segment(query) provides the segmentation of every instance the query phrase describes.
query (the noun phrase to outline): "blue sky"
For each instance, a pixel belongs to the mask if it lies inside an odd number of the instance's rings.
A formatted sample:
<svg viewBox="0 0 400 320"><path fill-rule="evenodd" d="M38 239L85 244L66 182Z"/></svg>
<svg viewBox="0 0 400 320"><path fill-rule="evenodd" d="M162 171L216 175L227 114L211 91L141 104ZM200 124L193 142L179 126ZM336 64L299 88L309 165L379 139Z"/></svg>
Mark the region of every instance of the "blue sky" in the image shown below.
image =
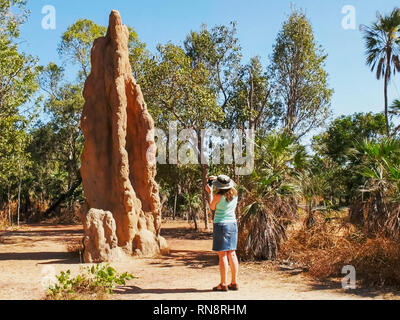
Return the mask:
<svg viewBox="0 0 400 320"><path fill-rule="evenodd" d="M195 1L173 0L107 0L28 0L28 8L32 11L29 20L23 27L21 35L23 39L21 47L24 51L39 57L41 65L53 61L59 63L57 48L62 33L79 18L91 19L99 24L107 25L109 12L113 9L119 10L122 16L123 23L131 26L137 31L140 38L153 52L158 43L182 43L190 30L198 30L201 24L205 23L211 27L217 24L227 24L234 19L238 24L238 36L244 53L244 62L248 61L252 56L259 55L266 66L277 34L290 11L290 4L293 3L295 7L304 9L312 24L317 42L322 46L328 55L326 68L329 74L329 84L335 91L332 101L332 108L334 116L370 111L379 112L383 110L383 81L377 81L374 75L365 64L364 45L358 25L369 24L375 20L377 11L387 13L399 5L398 0L377 1L373 0L330 0L326 1L312 0L250 0L246 1L230 0L209 0ZM342 8L346 5L352 5L356 8L357 30L346 30L342 28ZM56 10L56 30L44 30L40 24L44 16L41 12L44 5L53 5ZM389 90L390 101L400 97L400 75L395 75Z"/></svg>

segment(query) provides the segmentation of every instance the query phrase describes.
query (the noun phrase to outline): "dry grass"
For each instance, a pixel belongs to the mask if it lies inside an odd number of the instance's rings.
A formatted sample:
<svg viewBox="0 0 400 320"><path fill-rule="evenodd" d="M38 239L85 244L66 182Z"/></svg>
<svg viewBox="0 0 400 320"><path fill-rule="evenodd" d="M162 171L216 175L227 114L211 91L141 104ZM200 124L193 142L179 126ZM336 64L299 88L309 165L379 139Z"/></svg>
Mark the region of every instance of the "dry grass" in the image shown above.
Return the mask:
<svg viewBox="0 0 400 320"><path fill-rule="evenodd" d="M350 206L349 215L352 223L363 226L363 231L370 236L374 237L378 234L382 234L386 237L396 240L400 240L400 204L398 201L394 202L388 201L382 197L372 197L365 201L356 201Z"/></svg>
<svg viewBox="0 0 400 320"><path fill-rule="evenodd" d="M9 222L6 216L4 215L0 212L0 231L5 230L9 227Z"/></svg>
<svg viewBox="0 0 400 320"><path fill-rule="evenodd" d="M49 291L42 300L107 300L111 299L111 295L105 292L104 288L97 286L92 286L87 280L78 286L74 287L74 291L63 291L56 294L53 294Z"/></svg>
<svg viewBox="0 0 400 320"><path fill-rule="evenodd" d="M282 245L279 259L292 262L297 266L306 269L309 275L316 279L321 280L333 277L342 277L342 268L346 265L352 265L356 268L357 279L362 285L379 287L386 286L400 286L400 244L394 240L379 236L372 238L367 238L363 231L352 224L345 218L326 220L318 214L314 227L308 229L304 225L304 221L297 229L292 231L287 242Z"/></svg>

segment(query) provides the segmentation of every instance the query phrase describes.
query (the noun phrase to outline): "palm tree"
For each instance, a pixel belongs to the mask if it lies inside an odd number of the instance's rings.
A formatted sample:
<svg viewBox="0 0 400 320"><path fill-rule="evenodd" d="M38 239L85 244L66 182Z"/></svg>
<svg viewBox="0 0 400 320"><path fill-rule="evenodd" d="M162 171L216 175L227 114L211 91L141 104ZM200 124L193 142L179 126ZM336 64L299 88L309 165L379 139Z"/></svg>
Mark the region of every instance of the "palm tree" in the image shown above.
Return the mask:
<svg viewBox="0 0 400 320"><path fill-rule="evenodd" d="M283 134L273 133L265 137L258 137L256 143L257 147L256 160L256 169L252 175L243 179L241 187L241 202L239 206L239 227L238 254L241 259L276 259L281 244L286 238L286 227L290 221L297 218L297 203L296 198L300 196L300 188L297 183L296 174L299 166L303 166L306 151L296 143L294 138Z"/></svg>
<svg viewBox="0 0 400 320"><path fill-rule="evenodd" d="M378 13L378 21L369 26L362 25L361 29L364 33L364 35L367 59L366 61L368 66L371 66L371 71L376 70L376 76L378 80L382 77L384 78L384 89L385 107L386 129L388 137L389 135L388 100L387 88L392 75L392 65L393 67L393 73L400 70L400 38L399 34L400 24L400 9L396 8L388 15L384 16Z"/></svg>
<svg viewBox="0 0 400 320"><path fill-rule="evenodd" d="M355 168L363 177L364 182L360 189L363 194L363 202L361 205L353 206L350 211L350 216L362 216L363 224L367 231L374 233L383 231L388 235L394 237L400 236L400 150L400 140L391 138L387 138L377 141L365 140L357 145L352 152L359 160L359 165ZM356 199L357 203L360 200Z"/></svg>

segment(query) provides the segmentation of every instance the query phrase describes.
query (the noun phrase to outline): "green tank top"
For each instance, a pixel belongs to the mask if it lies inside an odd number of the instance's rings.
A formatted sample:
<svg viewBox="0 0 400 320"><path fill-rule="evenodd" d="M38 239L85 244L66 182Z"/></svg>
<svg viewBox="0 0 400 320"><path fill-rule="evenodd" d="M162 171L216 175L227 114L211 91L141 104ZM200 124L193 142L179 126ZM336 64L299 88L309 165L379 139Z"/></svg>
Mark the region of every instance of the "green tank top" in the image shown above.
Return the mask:
<svg viewBox="0 0 400 320"><path fill-rule="evenodd" d="M234 222L236 221L236 217L235 212L238 202L238 197L233 198L231 202L228 202L225 197L226 196L222 196L220 201L219 202L216 206L215 214L214 219L214 223L230 222Z"/></svg>

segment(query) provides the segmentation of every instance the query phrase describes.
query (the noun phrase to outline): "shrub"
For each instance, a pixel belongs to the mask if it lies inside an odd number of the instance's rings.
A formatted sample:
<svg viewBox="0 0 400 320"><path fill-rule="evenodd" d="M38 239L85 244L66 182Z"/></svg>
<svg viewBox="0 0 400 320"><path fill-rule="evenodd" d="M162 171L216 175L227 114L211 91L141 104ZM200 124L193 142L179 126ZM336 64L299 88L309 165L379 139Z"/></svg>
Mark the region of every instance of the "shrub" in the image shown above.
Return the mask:
<svg viewBox="0 0 400 320"><path fill-rule="evenodd" d="M289 223L297 217L297 206L295 202L290 199L283 199L279 196L261 201L259 200L251 203L244 208L240 217L238 227L239 227L238 246L237 250L240 260L262 260L264 259L273 260L277 258L280 248L282 242L286 240L286 229Z"/></svg>
<svg viewBox="0 0 400 320"><path fill-rule="evenodd" d="M292 261L299 267L304 268L310 277L320 280L335 277L342 277L342 268L346 265L351 265L355 267L357 278L360 284L367 286L381 287L384 286L400 286L400 244L393 240L380 235L373 238L368 238L362 229L358 228L344 219L330 220L326 220L319 218L314 227L310 228L303 227L293 233L289 238L287 242L282 245L280 259Z"/></svg>
<svg viewBox="0 0 400 320"><path fill-rule="evenodd" d="M126 273L119 274L114 268L107 264L100 264L85 268L85 273L77 275L78 276L72 278L70 270L62 271L57 277L57 283L50 285L46 297L49 300L81 300L96 299L101 300L114 293L114 289L116 285L125 285L127 280L135 278L133 275Z"/></svg>
<svg viewBox="0 0 400 320"><path fill-rule="evenodd" d="M8 228L9 224L8 220L0 211L0 231L2 230L6 230Z"/></svg>

